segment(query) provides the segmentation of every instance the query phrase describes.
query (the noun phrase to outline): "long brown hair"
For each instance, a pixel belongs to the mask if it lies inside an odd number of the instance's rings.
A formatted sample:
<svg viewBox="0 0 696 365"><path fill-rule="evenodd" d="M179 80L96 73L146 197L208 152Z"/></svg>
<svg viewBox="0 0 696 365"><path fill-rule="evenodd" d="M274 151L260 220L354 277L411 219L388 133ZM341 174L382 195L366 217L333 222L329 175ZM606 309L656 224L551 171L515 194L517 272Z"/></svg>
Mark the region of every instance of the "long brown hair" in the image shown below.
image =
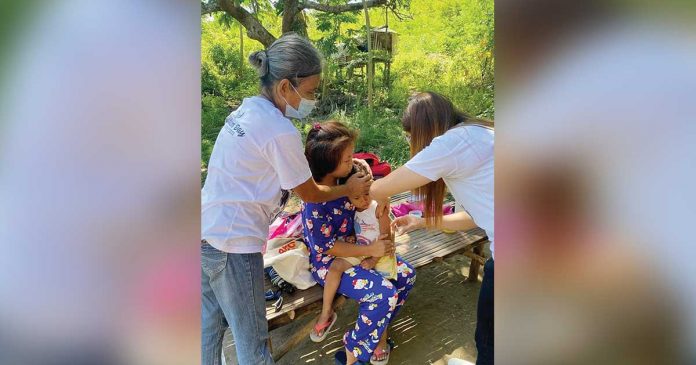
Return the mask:
<svg viewBox="0 0 696 365"><path fill-rule="evenodd" d="M416 95L410 100L402 118L402 123L404 131L410 134L410 152L412 157L429 145L435 137L442 135L450 129L459 125L475 125L487 128L493 128L493 123L483 119L472 117L456 109L452 102L445 97L434 92L424 92ZM416 197L423 202L423 212L427 226L440 227L443 212L442 208L446 187L444 180L440 179L415 189L413 192Z"/></svg>

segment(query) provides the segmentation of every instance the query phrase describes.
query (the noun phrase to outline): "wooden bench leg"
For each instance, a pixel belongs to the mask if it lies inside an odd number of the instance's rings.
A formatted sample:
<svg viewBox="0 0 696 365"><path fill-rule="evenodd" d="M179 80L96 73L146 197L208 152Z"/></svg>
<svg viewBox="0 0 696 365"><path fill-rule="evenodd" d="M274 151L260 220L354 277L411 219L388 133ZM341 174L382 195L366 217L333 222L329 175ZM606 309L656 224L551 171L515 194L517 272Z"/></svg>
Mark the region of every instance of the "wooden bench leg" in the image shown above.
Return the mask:
<svg viewBox="0 0 696 365"><path fill-rule="evenodd" d="M315 322L311 320L304 326L296 332L286 341L283 344L274 354L272 351L273 358L276 362L285 355L291 350L298 344L302 341L307 339L314 326ZM345 296L338 296L334 301L333 309L337 312L343 305L346 301Z"/></svg>
<svg viewBox="0 0 696 365"><path fill-rule="evenodd" d="M476 260L472 259L470 264L469 275L466 281L473 282L477 282L480 269L482 265ZM472 248L473 253L478 256L482 256L483 249L482 244L477 244Z"/></svg>
<svg viewBox="0 0 696 365"><path fill-rule="evenodd" d="M314 326L314 321L309 321L309 322L284 342L280 348L276 352L272 353L274 361L276 362L285 355L293 348L302 341L306 339Z"/></svg>

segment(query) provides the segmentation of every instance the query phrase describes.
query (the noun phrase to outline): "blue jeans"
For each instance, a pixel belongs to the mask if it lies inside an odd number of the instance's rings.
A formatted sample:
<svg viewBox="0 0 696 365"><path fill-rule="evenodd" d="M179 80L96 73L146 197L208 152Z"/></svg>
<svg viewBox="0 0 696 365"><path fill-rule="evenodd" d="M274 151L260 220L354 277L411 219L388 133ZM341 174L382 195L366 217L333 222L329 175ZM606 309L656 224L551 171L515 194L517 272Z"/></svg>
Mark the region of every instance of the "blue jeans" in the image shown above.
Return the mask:
<svg viewBox="0 0 696 365"><path fill-rule="evenodd" d="M478 352L476 365L490 365L494 364L494 260L491 258L485 263L483 279L479 295L477 313L477 323L475 335L476 345Z"/></svg>
<svg viewBox="0 0 696 365"><path fill-rule="evenodd" d="M263 259L261 253L245 254L233 254L220 251L206 243L201 245L201 260L202 274L201 291L202 365L221 365L222 342L224 333L229 323L234 337L237 357L239 365L274 365L267 342L269 337L265 309Z"/></svg>

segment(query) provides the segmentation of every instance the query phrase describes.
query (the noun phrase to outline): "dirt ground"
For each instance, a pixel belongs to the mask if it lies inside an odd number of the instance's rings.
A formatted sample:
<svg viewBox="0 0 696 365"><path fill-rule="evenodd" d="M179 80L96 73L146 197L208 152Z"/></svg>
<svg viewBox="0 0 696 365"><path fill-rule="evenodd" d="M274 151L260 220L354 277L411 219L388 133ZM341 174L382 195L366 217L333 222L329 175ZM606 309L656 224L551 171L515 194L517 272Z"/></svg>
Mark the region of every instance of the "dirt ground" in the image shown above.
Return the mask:
<svg viewBox="0 0 696 365"><path fill-rule="evenodd" d="M470 259L462 255L455 255L438 262L434 262L417 270L417 281L406 303L390 328L391 337L396 341L396 346L388 364L430 364L445 365L449 356L454 356L475 363L476 353L474 338L476 322L476 308L480 282L472 283L465 281L469 269ZM345 331L353 325L357 317L357 303L349 300L338 313L338 322L325 341L319 344L314 343L308 338L278 361L277 365L306 364L326 365L334 364L333 359L334 353L342 347L341 339ZM295 331L310 321L315 321L315 316L306 316L289 325L271 332L271 336L274 346L278 346ZM234 352L234 342L228 330L224 342L224 353L228 365L237 364Z"/></svg>

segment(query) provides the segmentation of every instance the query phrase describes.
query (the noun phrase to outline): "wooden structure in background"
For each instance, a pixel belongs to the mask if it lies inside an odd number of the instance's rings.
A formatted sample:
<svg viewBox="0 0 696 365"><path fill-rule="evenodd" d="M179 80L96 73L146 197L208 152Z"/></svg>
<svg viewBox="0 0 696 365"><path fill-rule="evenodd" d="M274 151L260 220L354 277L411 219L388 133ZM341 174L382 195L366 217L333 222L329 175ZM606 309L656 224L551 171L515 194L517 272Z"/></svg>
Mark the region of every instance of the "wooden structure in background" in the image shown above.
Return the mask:
<svg viewBox="0 0 696 365"><path fill-rule="evenodd" d="M372 51L372 62L371 71L374 76L375 65L379 63L383 64L384 68L384 78L386 86L390 84L390 68L396 50L398 34L387 26L372 28L370 32L370 44ZM339 67L346 69L346 78L361 77L367 76L368 59L367 50L368 52L367 41L364 36L354 38L354 42L357 46L358 51L366 53L364 57L358 57L354 59L348 52L344 52L338 59Z"/></svg>

